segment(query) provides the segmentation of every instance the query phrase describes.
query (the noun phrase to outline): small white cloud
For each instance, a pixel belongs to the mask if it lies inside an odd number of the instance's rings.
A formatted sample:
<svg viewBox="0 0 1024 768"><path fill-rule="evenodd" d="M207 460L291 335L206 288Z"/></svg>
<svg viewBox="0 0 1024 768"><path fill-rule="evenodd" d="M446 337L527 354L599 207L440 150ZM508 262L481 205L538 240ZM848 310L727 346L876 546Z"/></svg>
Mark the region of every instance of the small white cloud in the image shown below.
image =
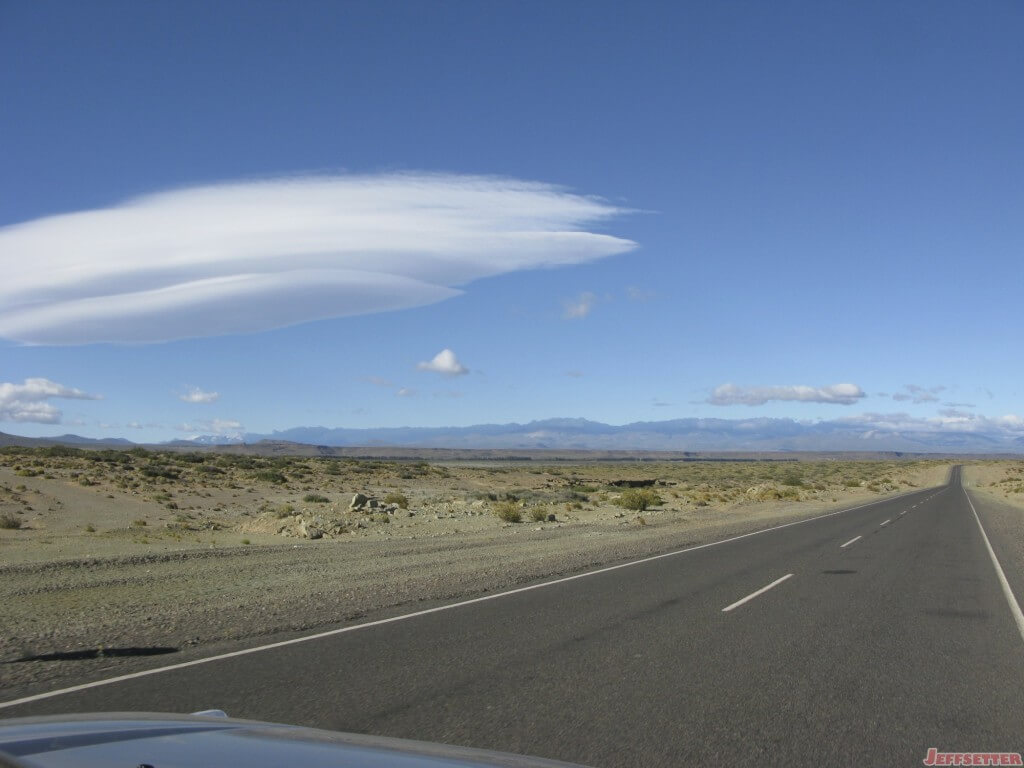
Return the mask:
<svg viewBox="0 0 1024 768"><path fill-rule="evenodd" d="M893 400L900 402L911 402L917 404L939 401L938 394L947 388L943 386L925 387L913 384L904 385L905 392L899 392L895 393L891 396Z"/></svg>
<svg viewBox="0 0 1024 768"><path fill-rule="evenodd" d="M627 300L638 302L645 302L649 301L655 297L655 293L636 286L629 286L625 289Z"/></svg>
<svg viewBox="0 0 1024 768"><path fill-rule="evenodd" d="M197 434L211 434L220 436L240 438L245 427L239 422L235 420L214 418L209 420L201 420L177 425L175 429L182 432Z"/></svg>
<svg viewBox="0 0 1024 768"><path fill-rule="evenodd" d="M851 405L866 396L863 390L855 384L844 383L818 388L802 385L758 387L742 387L728 383L715 388L706 402L711 404L720 406L740 404L752 406L763 405L770 401L788 401Z"/></svg>
<svg viewBox="0 0 1024 768"><path fill-rule="evenodd" d="M378 376L364 376L363 380L378 387L385 388L389 388L393 386L393 382L385 378Z"/></svg>
<svg viewBox="0 0 1024 768"><path fill-rule="evenodd" d="M417 368L422 371L429 371L438 373L447 376L457 376L469 373L469 369L462 365L457 359L455 354L451 349L445 348L435 356L432 360L418 363Z"/></svg>
<svg viewBox="0 0 1024 768"><path fill-rule="evenodd" d="M974 414L950 407L944 408L938 410L939 415L948 419L969 419L973 418Z"/></svg>
<svg viewBox="0 0 1024 768"><path fill-rule="evenodd" d="M413 389L405 387L401 387L396 393L397 396L402 397L411 397L416 395L416 391Z"/></svg>
<svg viewBox="0 0 1024 768"><path fill-rule="evenodd" d="M564 301L564 310L563 317L566 319L581 319L589 315L593 308L597 300L596 295L590 292L584 292L577 299Z"/></svg>
<svg viewBox="0 0 1024 768"><path fill-rule="evenodd" d="M90 394L78 389L65 386L44 378L27 378L22 384L8 383L0 383L0 421L27 422L54 424L61 422L62 412L48 401L52 398L98 400L102 396Z"/></svg>
<svg viewBox="0 0 1024 768"><path fill-rule="evenodd" d="M585 375L582 371L576 370L569 370L565 372L566 376L573 378L581 378Z"/></svg>
<svg viewBox="0 0 1024 768"><path fill-rule="evenodd" d="M1001 437L1016 437L1024 434L1024 418L1015 414L1009 414L999 417L988 417L978 414L948 409L941 412L935 417L916 417L903 412L895 413L867 413L841 419L836 422L892 431L941 433L946 432L968 432Z"/></svg>
<svg viewBox="0 0 1024 768"><path fill-rule="evenodd" d="M102 342L143 343L263 331L318 320L420 307L461 295L466 285L482 278L526 270L581 264L632 250L636 243L588 229L626 211L597 198L574 194L554 185L504 178L434 174L385 174L377 175L291 178L218 184L152 194L107 208L51 216L0 228L0 261L5 267L0 289L0 337L30 345L76 345Z"/></svg>
<svg viewBox="0 0 1024 768"><path fill-rule="evenodd" d="M220 398L220 393L213 391L205 391L196 387L192 387L185 393L178 396L180 400L187 403L202 404L209 404L215 402Z"/></svg>

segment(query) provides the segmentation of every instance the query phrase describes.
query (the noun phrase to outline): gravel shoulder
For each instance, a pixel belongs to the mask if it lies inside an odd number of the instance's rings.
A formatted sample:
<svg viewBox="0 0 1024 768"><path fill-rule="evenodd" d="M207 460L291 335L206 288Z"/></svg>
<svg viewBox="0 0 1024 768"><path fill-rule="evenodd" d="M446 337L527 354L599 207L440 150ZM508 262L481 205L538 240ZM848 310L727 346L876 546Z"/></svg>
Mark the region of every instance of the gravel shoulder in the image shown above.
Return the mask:
<svg viewBox="0 0 1024 768"><path fill-rule="evenodd" d="M475 518L442 520L431 535L414 538L359 536L329 540L286 539L284 543L165 551L0 564L0 604L4 605L0 657L0 697L4 700L141 669L163 665L474 596L756 530L891 496L910 488L875 494L853 487L833 501L743 502L720 508L708 507L645 513L643 524L635 516L609 515L571 523L496 525L493 516L485 527ZM30 656L101 649L176 649L167 655L103 656L74 660L15 661ZM943 483L947 468L933 465L916 480L921 487Z"/></svg>
<svg viewBox="0 0 1024 768"><path fill-rule="evenodd" d="M964 472L964 484L974 504L995 553L1018 602L1024 606L1024 486L1024 462L991 462L966 466Z"/></svg>

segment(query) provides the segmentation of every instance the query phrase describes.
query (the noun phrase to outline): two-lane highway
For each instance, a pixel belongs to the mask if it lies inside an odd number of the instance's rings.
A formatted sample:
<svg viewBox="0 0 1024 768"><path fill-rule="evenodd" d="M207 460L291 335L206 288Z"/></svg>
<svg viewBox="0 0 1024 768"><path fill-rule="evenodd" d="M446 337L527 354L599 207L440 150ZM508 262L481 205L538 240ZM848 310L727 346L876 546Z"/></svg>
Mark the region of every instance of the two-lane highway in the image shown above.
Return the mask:
<svg viewBox="0 0 1024 768"><path fill-rule="evenodd" d="M102 710L189 711L217 707L237 716L529 753L599 766L708 764L717 765L919 765L930 746L949 751L1020 751L1024 746L1024 639L956 468L947 485L688 550L322 636L4 707L0 716Z"/></svg>

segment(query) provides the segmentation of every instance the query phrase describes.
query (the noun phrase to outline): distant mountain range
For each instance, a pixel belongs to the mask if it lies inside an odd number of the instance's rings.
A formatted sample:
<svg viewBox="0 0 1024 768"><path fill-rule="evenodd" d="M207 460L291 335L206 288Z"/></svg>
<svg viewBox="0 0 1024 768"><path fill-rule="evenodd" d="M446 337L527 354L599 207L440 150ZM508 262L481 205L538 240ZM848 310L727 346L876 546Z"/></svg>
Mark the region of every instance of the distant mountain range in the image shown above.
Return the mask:
<svg viewBox="0 0 1024 768"><path fill-rule="evenodd" d="M327 446L397 446L435 448L686 451L877 451L989 453L1024 452L1024 438L977 431L903 430L843 421L803 422L778 418L731 419L694 418L634 423L618 426L583 419L557 418L521 424L488 424L463 427L350 429L346 428L300 427L264 434L247 433L234 442L282 441Z"/></svg>
<svg viewBox="0 0 1024 768"><path fill-rule="evenodd" d="M263 441L335 447L412 447L419 448L636 451L739 451L743 452L800 451L831 451L939 453L1024 453L1024 437L996 429L988 430L901 428L850 420L804 422L781 418L724 419L696 418L634 423L618 426L578 418L556 418L522 424L486 424L463 427L354 428L298 427L266 434L249 433L233 438L211 435L165 443L169 446L230 445L257 443ZM76 445L124 446L133 444L122 438L96 440L70 435L39 440Z"/></svg>

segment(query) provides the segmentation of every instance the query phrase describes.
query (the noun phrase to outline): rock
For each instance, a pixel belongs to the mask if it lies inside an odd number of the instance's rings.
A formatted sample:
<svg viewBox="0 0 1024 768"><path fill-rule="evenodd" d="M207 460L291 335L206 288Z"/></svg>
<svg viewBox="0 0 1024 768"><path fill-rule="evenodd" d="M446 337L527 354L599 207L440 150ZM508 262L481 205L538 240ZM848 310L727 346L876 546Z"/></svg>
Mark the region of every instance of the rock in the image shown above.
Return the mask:
<svg viewBox="0 0 1024 768"><path fill-rule="evenodd" d="M321 529L311 524L307 524L304 520L299 527L299 534L310 539L319 539L323 537L324 533Z"/></svg>
<svg viewBox="0 0 1024 768"><path fill-rule="evenodd" d="M372 498L368 500L368 504L371 509L376 509L380 506L378 500Z"/></svg>
<svg viewBox="0 0 1024 768"><path fill-rule="evenodd" d="M350 510L360 509L366 505L370 498L361 493L356 493L352 498L349 505Z"/></svg>
<svg viewBox="0 0 1024 768"><path fill-rule="evenodd" d="M556 515L550 512L547 516L547 521L550 522L556 522L557 520Z"/></svg>

